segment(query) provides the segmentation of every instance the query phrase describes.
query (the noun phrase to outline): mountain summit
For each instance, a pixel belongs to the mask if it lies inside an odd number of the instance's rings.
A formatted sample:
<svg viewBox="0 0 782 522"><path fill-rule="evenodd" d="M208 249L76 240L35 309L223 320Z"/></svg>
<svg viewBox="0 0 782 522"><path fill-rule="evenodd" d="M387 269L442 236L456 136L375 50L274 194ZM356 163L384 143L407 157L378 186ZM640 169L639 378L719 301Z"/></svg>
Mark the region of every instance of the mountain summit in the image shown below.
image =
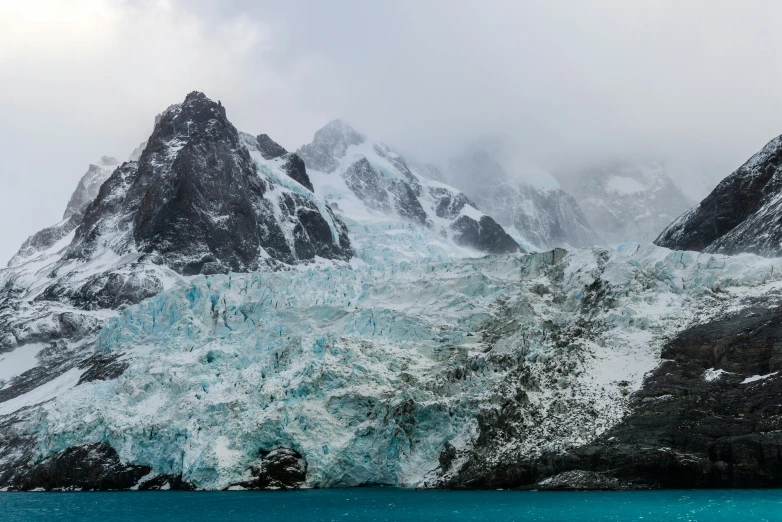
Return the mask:
<svg viewBox="0 0 782 522"><path fill-rule="evenodd" d="M576 198L588 221L601 237L610 244L615 245L630 241L641 242L652 242L664 227L693 204L674 183L662 163L623 161L598 166L578 172L573 178L578 180L567 189Z"/></svg>
<svg viewBox="0 0 782 522"><path fill-rule="evenodd" d="M180 104L172 106L161 115L137 164L126 164L114 173L87 211L68 255L80 255L95 248L95 242L108 231L107 223L117 221L125 224L134 245L139 251L153 256L154 260L185 274L254 270L267 263L268 258L285 263L307 260L316 257L346 259L350 257L349 240L331 232L344 228L324 205L322 213L311 194L304 195L285 190L271 197L265 197L275 186L274 181L262 175L235 127L227 120L225 107L194 91Z"/></svg>
<svg viewBox="0 0 782 522"><path fill-rule="evenodd" d="M174 104L155 118L154 130L139 152L133 152L138 161L119 162L105 157L87 170L68 204L63 221L28 238L0 276L0 354L24 343L71 339L76 341L92 334L106 316L92 311L117 309L151 297L182 280L182 276L280 268L319 260L347 261L353 254L346 226L324 201L307 188L307 172L300 157L286 152L269 161L258 152L261 138L249 140L228 121L225 108L199 92L191 92L181 104Z"/></svg>
<svg viewBox="0 0 782 522"><path fill-rule="evenodd" d="M428 178L423 170L384 143L372 140L340 120L333 120L316 132L312 142L301 147L298 152L304 161L318 192L336 205L346 219L360 224L352 229L359 234L369 229L377 230L379 223L398 223L411 227L428 238L419 240L417 245L428 252L440 245L452 252L461 248L493 254L499 254L519 251L519 245L492 217L481 211L460 191L444 183Z"/></svg>
<svg viewBox="0 0 782 522"><path fill-rule="evenodd" d="M743 165L717 185L715 189L697 205L682 215L667 227L655 241L657 245L680 250L695 250L714 253L735 254L745 252L774 257L782 255L782 135L771 141Z"/></svg>

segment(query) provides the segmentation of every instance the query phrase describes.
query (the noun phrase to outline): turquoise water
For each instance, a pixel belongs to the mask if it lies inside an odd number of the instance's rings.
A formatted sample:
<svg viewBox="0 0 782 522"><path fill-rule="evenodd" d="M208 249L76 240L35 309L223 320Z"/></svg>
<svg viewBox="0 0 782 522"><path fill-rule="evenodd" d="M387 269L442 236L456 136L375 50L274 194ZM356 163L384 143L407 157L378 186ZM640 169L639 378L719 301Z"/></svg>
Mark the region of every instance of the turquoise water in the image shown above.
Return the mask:
<svg viewBox="0 0 782 522"><path fill-rule="evenodd" d="M291 492L232 492L210 493L161 492L75 493L0 493L0 522L75 521L163 521L212 522L235 521L420 521L429 522L462 520L498 522L507 521L679 521L782 521L782 490L735 490L623 492L542 492L484 491L454 492L401 490L389 488L318 490Z"/></svg>

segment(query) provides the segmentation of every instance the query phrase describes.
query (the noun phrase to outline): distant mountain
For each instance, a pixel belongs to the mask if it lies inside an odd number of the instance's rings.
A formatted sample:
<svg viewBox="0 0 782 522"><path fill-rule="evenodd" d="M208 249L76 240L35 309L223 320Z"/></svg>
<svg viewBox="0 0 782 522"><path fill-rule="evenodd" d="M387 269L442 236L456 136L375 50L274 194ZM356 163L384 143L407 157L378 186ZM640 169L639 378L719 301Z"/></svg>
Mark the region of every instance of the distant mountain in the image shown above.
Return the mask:
<svg viewBox="0 0 782 522"><path fill-rule="evenodd" d="M661 230L693 204L674 183L661 164L617 163L580 172L573 178L577 181L568 190L576 198L588 221L601 237L610 244L617 244L628 241L651 242L658 236Z"/></svg>
<svg viewBox="0 0 782 522"><path fill-rule="evenodd" d="M657 245L680 250L694 250L716 253L735 254L745 252L774 257L782 255L782 155L782 136L774 139L718 185L703 201L683 214L666 228L655 241Z"/></svg>
<svg viewBox="0 0 782 522"><path fill-rule="evenodd" d="M511 173L486 150L479 148L449 161L447 180L460 189L483 210L490 213L527 249L544 250L559 247L570 248L603 244L603 240L591 227L575 199L560 188L555 179L546 172L535 172L536 182L529 178L525 181Z"/></svg>
<svg viewBox="0 0 782 522"><path fill-rule="evenodd" d="M94 330L107 314L89 312L115 309L157 294L188 275L278 268L323 259L346 261L353 255L345 225L324 201L298 182L307 177L302 160L290 153L279 164L257 163L247 145L247 136L241 136L226 117L225 108L196 91L157 117L155 127L138 160L121 163L109 157L88 168L67 205L63 221L30 237L0 273L0 354L24 343L83 338Z"/></svg>
<svg viewBox="0 0 782 522"><path fill-rule="evenodd" d="M334 120L316 132L312 143L303 146L297 151L305 163L316 192L326 198L348 222L357 224L352 230L361 235L368 229L374 230L386 223L402 223L408 227L406 245L394 238L387 238L406 251L418 249L429 251L444 249L458 257L459 247L495 254L519 251L519 246L492 217L480 211L462 192L431 177L441 176L433 165L418 166L384 144L370 139L339 120ZM378 241L372 240L373 245L378 247ZM414 229L416 237L409 237Z"/></svg>
<svg viewBox="0 0 782 522"><path fill-rule="evenodd" d="M28 258L49 248L69 234L80 224L87 206L96 197L101 186L110 176L114 169L119 166L119 161L112 157L103 156L96 164L90 164L87 171L80 180L67 205L63 215L63 221L53 226L40 231L27 239L9 262L9 266L19 264Z"/></svg>

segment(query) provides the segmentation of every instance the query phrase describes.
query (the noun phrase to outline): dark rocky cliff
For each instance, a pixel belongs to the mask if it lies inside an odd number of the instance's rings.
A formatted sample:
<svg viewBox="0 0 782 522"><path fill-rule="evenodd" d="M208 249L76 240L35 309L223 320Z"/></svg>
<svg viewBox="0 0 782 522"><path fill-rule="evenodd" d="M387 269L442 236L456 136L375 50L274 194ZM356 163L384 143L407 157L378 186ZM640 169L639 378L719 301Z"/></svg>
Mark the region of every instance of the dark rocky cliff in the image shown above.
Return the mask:
<svg viewBox="0 0 782 522"><path fill-rule="evenodd" d="M726 178L699 204L681 216L664 230L654 243L660 246L680 250L693 250L729 254L748 252L766 256L777 256L782 254L782 185L782 136L770 142L736 171Z"/></svg>

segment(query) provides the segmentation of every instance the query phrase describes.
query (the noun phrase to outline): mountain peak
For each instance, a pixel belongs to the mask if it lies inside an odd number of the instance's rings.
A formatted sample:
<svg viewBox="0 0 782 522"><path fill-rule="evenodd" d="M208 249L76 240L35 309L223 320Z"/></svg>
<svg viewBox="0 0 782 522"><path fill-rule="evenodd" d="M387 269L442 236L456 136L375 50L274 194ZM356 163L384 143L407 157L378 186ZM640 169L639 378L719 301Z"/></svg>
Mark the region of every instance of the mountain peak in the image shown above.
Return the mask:
<svg viewBox="0 0 782 522"><path fill-rule="evenodd" d="M780 224L782 213L779 206L779 194L782 189L782 135L772 140L733 173L721 181L713 191L697 205L682 215L667 227L654 242L659 246L680 250L694 250L731 255L745 252L774 257L782 255L782 228Z"/></svg>
<svg viewBox="0 0 782 522"><path fill-rule="evenodd" d="M198 91L191 91L185 98L183 105L188 107L199 106L207 106L211 108L216 108L220 109L224 117L225 114L225 110L220 101L216 102L216 103L203 93Z"/></svg>
<svg viewBox="0 0 782 522"><path fill-rule="evenodd" d="M301 147L299 154L310 169L329 173L334 171L339 164L339 159L345 156L347 149L352 145L359 145L366 141L366 136L357 131L340 119L334 119L316 132L312 143Z"/></svg>
<svg viewBox="0 0 782 522"><path fill-rule="evenodd" d="M318 130L315 134L314 142L321 142L328 144L340 145L344 144L346 148L351 145L357 145L362 143L366 140L366 136L358 132L351 126L340 119L334 119ZM340 154L344 154L343 150Z"/></svg>

